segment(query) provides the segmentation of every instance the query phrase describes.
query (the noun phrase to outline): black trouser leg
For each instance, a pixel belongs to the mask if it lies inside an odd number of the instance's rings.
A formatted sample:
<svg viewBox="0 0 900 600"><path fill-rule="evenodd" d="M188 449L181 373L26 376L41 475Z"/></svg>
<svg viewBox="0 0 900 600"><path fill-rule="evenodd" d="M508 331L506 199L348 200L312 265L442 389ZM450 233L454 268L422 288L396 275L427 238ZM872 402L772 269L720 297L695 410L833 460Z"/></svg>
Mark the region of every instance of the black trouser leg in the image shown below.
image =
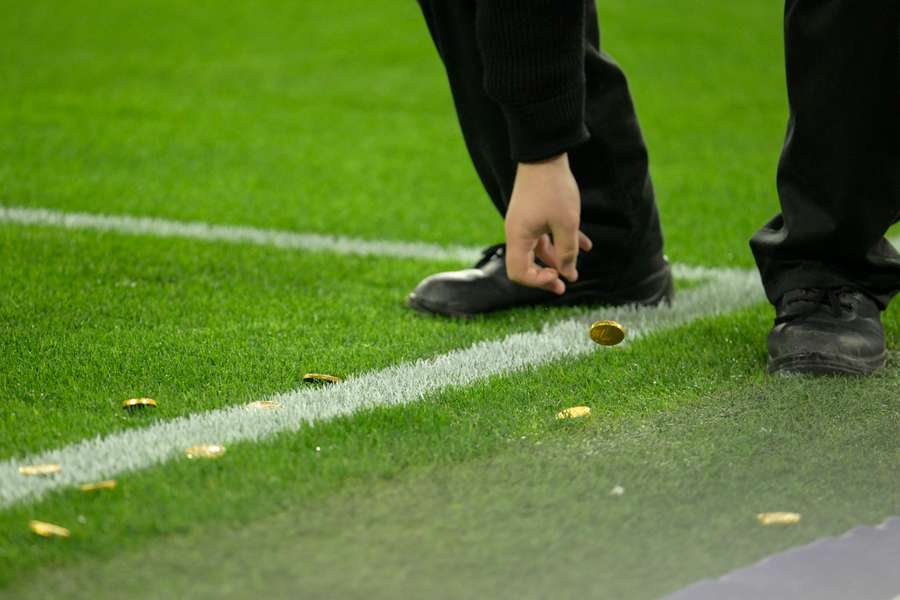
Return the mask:
<svg viewBox="0 0 900 600"><path fill-rule="evenodd" d="M900 4L895 0L787 0L785 18L785 40L790 119L777 179L782 211L753 237L751 244L770 301L774 303L786 292L796 288L858 286L885 306L900 288L900 256L884 238L887 229L900 218Z"/></svg>
<svg viewBox="0 0 900 600"><path fill-rule="evenodd" d="M662 252L662 236L648 166L647 152L624 75L619 67L600 51L600 34L593 0L586 0L589 18L585 39L587 96L586 101L586 122L592 140L570 151L570 163L582 194L582 228L595 244L594 251L580 256L578 268L583 277L608 277L612 286L622 274L630 280L659 269ZM418 0L446 69L460 124L471 158L487 192L501 215L505 214L513 186L517 165L511 160L505 119L499 108L484 92L482 66L475 34L475 0Z"/></svg>

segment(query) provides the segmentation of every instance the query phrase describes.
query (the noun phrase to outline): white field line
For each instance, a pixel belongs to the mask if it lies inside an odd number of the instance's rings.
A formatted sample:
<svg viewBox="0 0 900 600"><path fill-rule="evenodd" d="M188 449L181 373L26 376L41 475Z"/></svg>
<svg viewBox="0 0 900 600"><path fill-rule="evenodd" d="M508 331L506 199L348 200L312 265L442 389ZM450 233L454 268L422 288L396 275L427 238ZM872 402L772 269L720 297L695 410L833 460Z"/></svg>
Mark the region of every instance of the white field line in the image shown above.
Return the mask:
<svg viewBox="0 0 900 600"><path fill-rule="evenodd" d="M217 225L196 221L180 221L155 218L54 211L56 210L0 206L0 223L53 227L65 229L102 231L133 235L144 235L166 238L186 238L196 240L265 246L352 255L447 261L471 262L481 255L479 250L460 246L441 246L427 243L364 239L240 226Z"/></svg>
<svg viewBox="0 0 900 600"><path fill-rule="evenodd" d="M481 255L481 249L461 246L443 246L425 243L366 239L239 226L219 225L196 221L181 221L156 218L57 211L48 209L7 206L0 205L0 223L107 232L130 235L142 235L165 238L183 238L205 241L244 244L339 254L471 263ZM713 278L731 270L683 265L673 265L674 277L685 280L697 280Z"/></svg>
<svg viewBox="0 0 900 600"><path fill-rule="evenodd" d="M381 406L395 406L419 401L444 389L467 386L482 380L540 366L549 362L597 353L596 360L602 364L604 352L590 341L587 331L593 317L617 319L627 327L631 341L651 333L683 325L700 318L729 312L762 300L762 290L756 272L725 272L712 282L683 292L674 306L653 309L624 307L604 309L594 314L547 325L540 331L513 334L499 340L479 342L467 348L351 377L343 383L324 388L304 388L267 397L283 404L278 410L266 411L239 406L209 411L158 423L145 428L128 430L86 440L55 450L0 462L0 509L27 500L35 500L51 491L151 467L182 456L185 448L198 443L228 444L245 441L260 441L282 432L297 431L302 425L319 422ZM59 462L62 472L45 478L22 476L18 471L19 465Z"/></svg>

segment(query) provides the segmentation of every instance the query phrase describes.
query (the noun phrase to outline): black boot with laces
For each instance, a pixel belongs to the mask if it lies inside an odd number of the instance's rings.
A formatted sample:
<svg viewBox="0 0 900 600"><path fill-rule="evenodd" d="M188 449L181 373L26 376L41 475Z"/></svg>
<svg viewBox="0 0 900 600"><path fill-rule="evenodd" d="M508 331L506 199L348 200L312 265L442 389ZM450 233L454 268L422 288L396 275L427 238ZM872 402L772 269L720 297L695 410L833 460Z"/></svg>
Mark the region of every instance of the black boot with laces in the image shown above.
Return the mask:
<svg viewBox="0 0 900 600"><path fill-rule="evenodd" d="M591 276L590 270L577 266L582 275L577 282L567 285L567 291L561 296L544 290L522 286L508 279L505 263L505 245L499 244L485 250L481 259L470 269L435 274L422 281L407 299L408 306L422 312L457 317L467 317L518 306L533 305L566 306L589 304L606 305L656 305L670 302L674 294L672 276L668 263L662 255L649 260L640 260L624 275L613 281L608 277Z"/></svg>
<svg viewBox="0 0 900 600"><path fill-rule="evenodd" d="M861 375L868 374L883 366L885 361L885 337L879 307L873 299L856 289L843 287L831 289L798 289L785 294L777 304L775 324L768 338L768 372L775 373L826 374L846 374Z"/></svg>

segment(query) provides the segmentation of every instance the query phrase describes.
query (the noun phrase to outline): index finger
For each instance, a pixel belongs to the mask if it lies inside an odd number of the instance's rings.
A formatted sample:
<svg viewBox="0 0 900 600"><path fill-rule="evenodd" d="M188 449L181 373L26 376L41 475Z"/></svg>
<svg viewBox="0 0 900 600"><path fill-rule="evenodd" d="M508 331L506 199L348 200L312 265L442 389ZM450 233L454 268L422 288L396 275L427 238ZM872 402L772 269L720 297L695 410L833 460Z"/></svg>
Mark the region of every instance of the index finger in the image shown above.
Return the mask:
<svg viewBox="0 0 900 600"><path fill-rule="evenodd" d="M553 244L556 256L558 260L558 267L561 275L571 282L575 282L578 278L576 263L579 251L579 230L577 228L569 228L562 226L552 227L553 239Z"/></svg>
<svg viewBox="0 0 900 600"><path fill-rule="evenodd" d="M560 280L558 272L554 269L536 265L534 258L534 251L539 239L517 238L508 238L505 258L508 278L512 281L529 287L540 288L558 294L565 293L565 284Z"/></svg>

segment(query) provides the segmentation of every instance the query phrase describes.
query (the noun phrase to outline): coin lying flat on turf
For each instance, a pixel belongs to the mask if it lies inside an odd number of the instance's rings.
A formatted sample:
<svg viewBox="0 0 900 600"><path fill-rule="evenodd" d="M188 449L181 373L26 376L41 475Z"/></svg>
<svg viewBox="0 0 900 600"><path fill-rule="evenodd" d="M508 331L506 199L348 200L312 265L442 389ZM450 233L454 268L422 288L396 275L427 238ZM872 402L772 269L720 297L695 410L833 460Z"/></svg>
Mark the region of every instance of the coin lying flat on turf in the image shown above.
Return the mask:
<svg viewBox="0 0 900 600"><path fill-rule="evenodd" d="M20 466L18 469L19 473L26 476L38 476L54 474L61 471L61 465L57 464L39 464L35 465Z"/></svg>
<svg viewBox="0 0 900 600"><path fill-rule="evenodd" d="M797 513L787 512L771 512L769 513L759 513L757 516L757 520L763 525L790 525L798 523L801 519L801 515Z"/></svg>
<svg viewBox="0 0 900 600"><path fill-rule="evenodd" d="M105 490L114 489L117 485L117 480L105 480L101 481L92 483L86 483L79 486L79 489L84 492L88 492L100 490Z"/></svg>
<svg viewBox="0 0 900 600"><path fill-rule="evenodd" d="M626 333L624 327L616 321L608 320L596 321L591 325L590 332L591 339L598 344L606 346L611 346L619 344L624 340Z"/></svg>
<svg viewBox="0 0 900 600"><path fill-rule="evenodd" d="M263 410L273 410L278 408L281 406L281 402L270 400L268 401L256 401L249 404L248 407L251 408Z"/></svg>
<svg viewBox="0 0 900 600"><path fill-rule="evenodd" d="M204 444L189 447L185 451L187 458L192 459L202 458L203 459L215 459L221 457L225 452L225 447L217 444Z"/></svg>
<svg viewBox="0 0 900 600"><path fill-rule="evenodd" d="M335 384L341 382L341 378L332 375L315 373L306 373L303 377L303 381L309 383L324 383Z"/></svg>
<svg viewBox="0 0 900 600"><path fill-rule="evenodd" d="M45 537L61 537L66 538L70 537L70 531L63 527L50 523L34 520L30 520L28 524L31 531L40 536Z"/></svg>
<svg viewBox="0 0 900 600"><path fill-rule="evenodd" d="M586 406L575 406L563 410L556 414L556 418L561 420L564 419L571 419L585 417L590 415L590 408Z"/></svg>
<svg viewBox="0 0 900 600"><path fill-rule="evenodd" d="M122 406L124 409L141 408L157 408L157 403L154 399L148 398L134 398L123 401Z"/></svg>

